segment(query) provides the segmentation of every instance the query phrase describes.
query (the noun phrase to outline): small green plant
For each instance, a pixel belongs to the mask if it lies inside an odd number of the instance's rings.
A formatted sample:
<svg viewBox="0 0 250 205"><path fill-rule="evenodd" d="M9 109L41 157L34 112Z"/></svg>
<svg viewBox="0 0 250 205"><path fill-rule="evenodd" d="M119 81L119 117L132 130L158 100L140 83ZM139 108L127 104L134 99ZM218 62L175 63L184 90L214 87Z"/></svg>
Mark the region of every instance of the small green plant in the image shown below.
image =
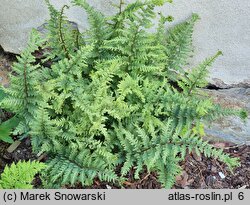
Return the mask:
<svg viewBox="0 0 250 205"><path fill-rule="evenodd" d="M12 134L12 130L18 125L19 121L16 117L13 117L3 122L2 117L4 117L4 115L2 109L0 109L0 141L3 141L8 143L12 143L14 142L11 136L10 135ZM2 89L0 87L0 103L6 96L6 95Z"/></svg>
<svg viewBox="0 0 250 205"><path fill-rule="evenodd" d="M10 167L6 166L3 173L1 174L0 179L0 189L32 189L32 184L31 184L33 180L35 175L46 167L47 166L43 163L38 162L34 161L30 162L19 161L17 164L13 163L12 163Z"/></svg>
<svg viewBox="0 0 250 205"><path fill-rule="evenodd" d="M41 40L38 32L33 31L28 46L12 69L18 74L11 76L11 86L5 90L6 96L0 104L3 108L12 110L21 120L15 131L16 134L31 135L33 151L40 154L44 152L48 154L47 168L43 173L43 178L49 188L59 188L66 184L74 185L78 181L85 185L92 185L95 176L104 181L122 182L133 166L135 170L135 178L139 178L142 171L157 171L158 179L164 187L169 188L174 184L175 178L181 171L179 164L185 157L187 153L195 150L197 154L203 153L208 157L214 157L226 163L231 170L240 163L237 158L232 158L221 150L213 147L203 140L204 130L204 123L229 115L236 115L243 116L244 111L225 109L215 104L203 94L201 88L207 85L208 69L218 56L222 55L220 51L200 64L196 68L186 71L187 61L192 52L192 34L195 23L199 18L197 14L193 14L187 21L178 25L166 32L165 23L173 18L160 15L158 29L154 32L148 32L153 25L152 20L156 18L154 8L170 1L138 0L126 6L122 0L117 6L118 10L115 15L107 17L92 7L84 0L72 0L73 4L81 7L88 13L90 28L83 33L72 29L64 14L65 6L59 12L47 1L51 17L48 23L48 34L45 40ZM44 57L42 61L37 61L32 53L41 48L44 52ZM121 166L120 173L115 172L117 165Z"/></svg>
<svg viewBox="0 0 250 205"><path fill-rule="evenodd" d="M10 136L12 132L13 129L18 125L19 121L16 117L13 117L11 118L6 121L1 123L0 126L0 140L1 140L8 143L12 143L14 142L11 136Z"/></svg>

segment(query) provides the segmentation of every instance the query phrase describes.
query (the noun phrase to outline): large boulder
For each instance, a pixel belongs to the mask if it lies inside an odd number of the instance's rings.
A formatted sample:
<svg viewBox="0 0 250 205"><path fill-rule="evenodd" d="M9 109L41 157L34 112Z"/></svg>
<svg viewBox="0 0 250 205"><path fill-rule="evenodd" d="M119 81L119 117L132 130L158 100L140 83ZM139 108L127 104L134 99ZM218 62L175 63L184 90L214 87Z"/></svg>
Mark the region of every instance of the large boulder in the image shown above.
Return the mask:
<svg viewBox="0 0 250 205"><path fill-rule="evenodd" d="M29 35L32 28L42 28L44 24L49 17L47 6L44 0L10 0L0 0L0 44L6 52L18 54L26 47ZM72 6L71 0L49 0L57 9L61 9L65 5L71 5L70 9L66 10L66 16L69 17L69 20L77 24L80 31L84 31L88 26L86 13L81 8ZM109 0L92 0L88 2L108 15L112 12L112 7Z"/></svg>
<svg viewBox="0 0 250 205"><path fill-rule="evenodd" d="M250 145L250 88L230 88L232 89L212 90L205 90L213 100L215 102L222 105L224 107L232 109L245 109L249 114L248 118L244 122L238 117L228 117L215 121L211 124L206 127L206 133L209 138L222 140L226 141L230 141L239 144L243 143Z"/></svg>

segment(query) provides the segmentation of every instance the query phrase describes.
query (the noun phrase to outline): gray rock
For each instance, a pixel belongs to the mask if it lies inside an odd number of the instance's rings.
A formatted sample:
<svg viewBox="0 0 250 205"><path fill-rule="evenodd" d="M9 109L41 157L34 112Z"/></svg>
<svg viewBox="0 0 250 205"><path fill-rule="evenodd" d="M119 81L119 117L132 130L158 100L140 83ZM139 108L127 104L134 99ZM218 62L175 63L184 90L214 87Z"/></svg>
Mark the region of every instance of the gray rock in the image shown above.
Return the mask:
<svg viewBox="0 0 250 205"><path fill-rule="evenodd" d="M25 0L16 0L12 1L6 0L0 0L0 44L3 48L6 51L14 53L19 53L25 48L28 38L30 32L32 28L36 28L44 23L45 18L48 18L48 13L43 1L37 0L33 1Z"/></svg>
<svg viewBox="0 0 250 205"><path fill-rule="evenodd" d="M220 104L225 107L238 109L240 108L244 108L248 111L249 115L248 119L244 123L239 117L232 117L224 118L214 122L209 126L207 126L205 130L207 135L209 138L225 140L226 141L230 141L234 143L240 144L241 143L250 144L250 88L231 88L233 89L213 90L206 90L207 93L213 98L215 102Z"/></svg>
<svg viewBox="0 0 250 205"><path fill-rule="evenodd" d="M190 65L196 65L205 58L212 55L219 49L223 51L224 55L216 62L211 70L211 75L210 82L218 87L225 88L241 86L243 87L250 86L250 62L249 58L250 48L250 12L250 0L198 0L177 0L172 4L166 4L163 8L159 9L166 15L173 15L177 22L183 21L194 12L198 13L202 19L196 26L194 35L195 55ZM32 28L36 28L44 24L46 19L48 19L48 12L45 3L41 0L0 0L1 5L0 10L0 44L6 51L14 53L20 53L26 45L29 33ZM65 12L71 22L75 22L78 26L81 32L88 26L85 12L81 8L72 7ZM118 0L90 0L88 2L106 14L114 13L116 11L110 6L110 2L117 4ZM70 0L50 0L57 8L61 8L65 4L69 4ZM135 0L126 0L130 2Z"/></svg>
<svg viewBox="0 0 250 205"><path fill-rule="evenodd" d="M41 35L42 38L45 38L48 33L48 28L47 30L48 23L44 23L44 24L38 27L37 26L37 31L39 31ZM67 21L68 23L69 26L70 24L70 29L72 29L72 31L77 31L77 32L79 31L78 26L75 22Z"/></svg>

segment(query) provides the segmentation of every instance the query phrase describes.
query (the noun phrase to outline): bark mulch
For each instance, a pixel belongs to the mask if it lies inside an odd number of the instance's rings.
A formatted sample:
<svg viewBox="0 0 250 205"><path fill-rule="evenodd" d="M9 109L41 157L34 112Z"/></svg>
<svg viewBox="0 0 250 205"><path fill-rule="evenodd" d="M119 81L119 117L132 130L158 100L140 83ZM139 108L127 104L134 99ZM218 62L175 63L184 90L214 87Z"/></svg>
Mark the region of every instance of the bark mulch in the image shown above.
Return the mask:
<svg viewBox="0 0 250 205"><path fill-rule="evenodd" d="M181 166L183 170L182 174L176 178L176 182L172 189L250 189L250 146L244 145L234 145L230 143L222 142L218 143L210 143L217 147L224 148L225 152L230 154L232 157L236 157L240 158L241 165L234 170L233 173L226 167L226 165L215 159L209 158L203 156L198 156L195 154L191 154L187 155L185 161L182 162ZM162 189L161 185L157 181L157 177L156 173L143 173L140 180L135 181L133 178L133 170L131 170L128 181L124 185L123 183L123 188L128 189ZM94 185L90 187L86 187L84 188L102 189L121 188L116 185L112 184L108 184L104 182L100 182L96 180ZM79 186L75 188L81 188L81 184Z"/></svg>
<svg viewBox="0 0 250 205"><path fill-rule="evenodd" d="M218 145L224 149L228 153L233 157L240 157L241 166L236 168L233 173L229 171L227 167L222 163L217 160L213 159L209 159L203 156L200 157L194 154L188 155L182 165L184 169L181 177L177 177L177 181L174 188L199 189L239 189L250 188L250 146L244 145L234 145L230 147L225 146L229 143L215 143L214 146Z"/></svg>
<svg viewBox="0 0 250 205"><path fill-rule="evenodd" d="M187 155L185 160L181 164L183 171L181 175L176 178L176 182L172 189L250 189L250 146L244 145L234 145L226 146L230 143L213 143L215 146L224 148L225 152L230 154L231 156L240 158L241 165L235 169L232 174L227 167L222 163L215 159L198 156L195 154L191 154ZM157 181L157 173L149 173L145 172L141 174L140 180L135 180L133 177L134 169L132 169L128 175L128 180L124 183L120 185L111 183L101 182L97 179L95 181L93 185L89 187L83 187L80 183L73 187L67 186L62 188L77 189L119 189L123 188L128 189L162 189L161 185ZM36 160L37 156L32 153L31 143L29 138L25 138L21 143L13 152L9 153L7 149L9 145L0 141L0 174L6 165L9 165L13 162L17 162L20 160ZM38 188L42 186L38 176L34 181L34 185Z"/></svg>

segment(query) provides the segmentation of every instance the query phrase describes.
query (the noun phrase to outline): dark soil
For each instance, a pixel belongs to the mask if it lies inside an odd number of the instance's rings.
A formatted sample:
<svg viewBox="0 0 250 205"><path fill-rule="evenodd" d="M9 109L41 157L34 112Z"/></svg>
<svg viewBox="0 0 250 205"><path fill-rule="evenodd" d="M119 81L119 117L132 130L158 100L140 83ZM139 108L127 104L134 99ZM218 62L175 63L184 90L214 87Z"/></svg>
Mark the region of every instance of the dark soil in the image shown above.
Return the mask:
<svg viewBox="0 0 250 205"><path fill-rule="evenodd" d="M207 189L223 189L227 188L232 189L246 188L250 188L250 146L243 145L239 146L234 145L234 146L226 148L226 143L220 143L221 146L224 147L225 152L229 153L233 157L240 157L241 166L237 168L231 173L225 165L217 160L213 159L208 159L203 156L199 157L195 154L187 156L185 160L182 165L184 171L181 177L177 177L177 181L175 187L176 188Z"/></svg>
<svg viewBox="0 0 250 205"><path fill-rule="evenodd" d="M182 175L177 177L175 185L172 187L175 189L240 189L238 188L246 189L250 189L250 146L245 145L239 146L234 145L230 147L226 147L227 143L219 143L220 147L224 147L225 152L229 153L232 157L239 157L241 162L241 166L235 169L232 174L225 165L217 160L194 154L187 155L186 159L182 163L181 165L183 169ZM157 181L157 173L142 173L140 180L136 180L132 177L135 170L131 169L127 181L120 185L111 183L101 182L97 179L95 181L93 185L88 187L83 187L80 183L73 187L67 186L63 188L76 189L118 189L122 188L129 189L162 189L161 185ZM9 145L1 142L0 145L0 172L2 172L5 166L20 160L33 160L38 159L36 155L32 154L31 144L29 138L23 140L16 150L14 150L11 154L6 151ZM35 187L40 187L41 181L38 176L34 181ZM215 142L215 146L219 145Z"/></svg>
<svg viewBox="0 0 250 205"><path fill-rule="evenodd" d="M192 154L188 155L181 165L183 169L182 175L177 177L175 185L172 187L175 189L240 189L238 188L246 189L250 189L250 146L243 145L239 146L234 145L230 149L229 147L225 147L225 152L229 153L232 157L239 157L241 162L241 166L235 169L233 173L230 172L226 166L222 163L215 159L207 158L203 156L197 156L196 154ZM132 176L133 170L131 170L131 174L128 181L123 185L124 188L129 189L159 189L163 187L157 181L157 175L154 173L149 174L147 173L142 174L140 180L135 181ZM92 187L86 187L89 188L93 188L97 189L104 188L120 188L116 185L103 183L103 182L96 181ZM226 146L229 143L220 143L221 146Z"/></svg>
<svg viewBox="0 0 250 205"><path fill-rule="evenodd" d="M30 160L34 160L37 158L36 155L32 154L32 150L30 140L29 138L22 140L21 144L11 153L8 152L7 149L10 145L6 143L2 142L0 142L0 171L1 173L6 165L10 165L12 162L16 162L15 163L21 160L25 160L26 161Z"/></svg>

